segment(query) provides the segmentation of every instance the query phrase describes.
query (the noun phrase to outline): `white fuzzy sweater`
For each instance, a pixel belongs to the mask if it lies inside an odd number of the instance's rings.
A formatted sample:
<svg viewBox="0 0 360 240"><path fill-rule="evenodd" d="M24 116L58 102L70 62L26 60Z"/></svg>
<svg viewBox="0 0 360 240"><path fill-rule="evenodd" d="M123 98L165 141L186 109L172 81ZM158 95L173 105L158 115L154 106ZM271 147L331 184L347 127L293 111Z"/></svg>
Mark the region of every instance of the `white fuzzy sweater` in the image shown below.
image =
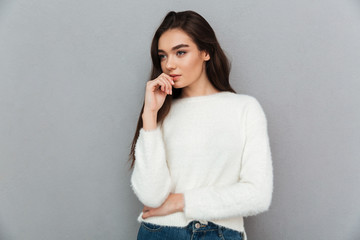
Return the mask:
<svg viewBox="0 0 360 240"><path fill-rule="evenodd" d="M137 220L144 221L160 225L184 227L193 220L198 220L204 223L208 221L245 233L243 217L254 215L268 210L272 200L273 182L273 171L267 126L267 121L263 110L257 99L251 96L224 91L215 94L178 99L174 99L170 110L162 125L158 124L157 128L152 130L145 130L141 127L135 148L135 163L131 178L131 186L135 194L143 204L155 208L161 206L170 193L184 193L184 211L164 216L158 216L142 219L142 211Z"/></svg>

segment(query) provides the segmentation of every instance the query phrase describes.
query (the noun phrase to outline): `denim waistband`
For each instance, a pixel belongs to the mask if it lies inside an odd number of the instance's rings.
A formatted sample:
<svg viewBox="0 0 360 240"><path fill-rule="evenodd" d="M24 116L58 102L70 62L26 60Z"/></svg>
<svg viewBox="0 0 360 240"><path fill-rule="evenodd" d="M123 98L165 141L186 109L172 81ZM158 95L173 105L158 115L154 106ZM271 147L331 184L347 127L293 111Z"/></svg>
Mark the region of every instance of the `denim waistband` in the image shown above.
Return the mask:
<svg viewBox="0 0 360 240"><path fill-rule="evenodd" d="M207 224L201 223L200 221L194 220L189 223L186 228L193 231L193 232L210 231L214 230L218 230L222 227L212 222L207 222Z"/></svg>
<svg viewBox="0 0 360 240"><path fill-rule="evenodd" d="M190 222L189 222L187 226L183 227L180 228L185 229L186 229L190 232L194 233L195 232L200 232L217 231L220 237L222 235L222 231L224 231L224 229L227 229L231 231L238 232L238 231L221 226L210 221L206 221L206 225L204 222L198 220L194 220ZM239 232L242 237L242 239L246 239L244 238L244 234L243 232ZM160 227L161 227L161 225L153 224L151 224Z"/></svg>

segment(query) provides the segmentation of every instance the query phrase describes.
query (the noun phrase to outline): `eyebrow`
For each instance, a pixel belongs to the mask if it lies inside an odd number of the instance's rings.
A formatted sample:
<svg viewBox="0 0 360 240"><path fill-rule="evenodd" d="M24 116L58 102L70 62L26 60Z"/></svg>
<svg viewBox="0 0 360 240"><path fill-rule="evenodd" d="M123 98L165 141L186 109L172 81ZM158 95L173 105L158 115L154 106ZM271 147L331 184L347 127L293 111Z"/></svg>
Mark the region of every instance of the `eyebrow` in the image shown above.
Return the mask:
<svg viewBox="0 0 360 240"><path fill-rule="evenodd" d="M171 50L173 51L178 49L181 48L185 47L189 47L189 45L185 44L181 44L174 46ZM158 53L162 52L166 52L164 50L160 49L158 49Z"/></svg>

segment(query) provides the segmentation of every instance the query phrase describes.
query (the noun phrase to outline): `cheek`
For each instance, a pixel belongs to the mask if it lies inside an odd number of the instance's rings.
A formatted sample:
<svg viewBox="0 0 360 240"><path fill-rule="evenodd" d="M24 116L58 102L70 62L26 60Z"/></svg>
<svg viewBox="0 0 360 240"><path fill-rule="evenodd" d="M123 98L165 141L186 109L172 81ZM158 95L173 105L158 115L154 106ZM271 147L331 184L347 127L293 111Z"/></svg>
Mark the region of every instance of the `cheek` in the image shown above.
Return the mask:
<svg viewBox="0 0 360 240"><path fill-rule="evenodd" d="M160 66L163 73L166 68L165 67L165 66L164 62L160 62Z"/></svg>
<svg viewBox="0 0 360 240"><path fill-rule="evenodd" d="M189 58L188 61L184 61L183 65L182 63L183 68L188 70L189 71L191 72L189 73L196 71L194 72L201 71L202 66L202 62L201 60L197 58L192 56L192 57Z"/></svg>

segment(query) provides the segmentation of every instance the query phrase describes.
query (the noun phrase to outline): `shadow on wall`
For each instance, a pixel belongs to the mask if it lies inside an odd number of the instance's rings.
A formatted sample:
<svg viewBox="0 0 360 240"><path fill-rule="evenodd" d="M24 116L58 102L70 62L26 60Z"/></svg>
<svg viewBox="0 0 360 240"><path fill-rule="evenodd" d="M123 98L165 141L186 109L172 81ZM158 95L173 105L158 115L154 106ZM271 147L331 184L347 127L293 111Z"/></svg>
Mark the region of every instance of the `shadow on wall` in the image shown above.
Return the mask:
<svg viewBox="0 0 360 240"><path fill-rule="evenodd" d="M5 23L4 22L3 19L5 19L6 16L11 15L18 5L23 1L2 0L0 0L0 26Z"/></svg>
<svg viewBox="0 0 360 240"><path fill-rule="evenodd" d="M9 240L14 239L16 238L11 237L9 233L4 226L3 221L0 221L0 239L3 240ZM1 7L1 3L0 5Z"/></svg>
<svg viewBox="0 0 360 240"><path fill-rule="evenodd" d="M358 221L353 221L357 223L353 226L352 226L351 230L352 229L356 230L354 231L352 235L351 233L351 240L353 239L354 240L360 239L360 227L359 229L360 223L360 214L357 216L359 216L357 220Z"/></svg>

